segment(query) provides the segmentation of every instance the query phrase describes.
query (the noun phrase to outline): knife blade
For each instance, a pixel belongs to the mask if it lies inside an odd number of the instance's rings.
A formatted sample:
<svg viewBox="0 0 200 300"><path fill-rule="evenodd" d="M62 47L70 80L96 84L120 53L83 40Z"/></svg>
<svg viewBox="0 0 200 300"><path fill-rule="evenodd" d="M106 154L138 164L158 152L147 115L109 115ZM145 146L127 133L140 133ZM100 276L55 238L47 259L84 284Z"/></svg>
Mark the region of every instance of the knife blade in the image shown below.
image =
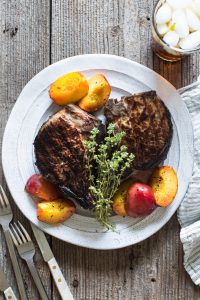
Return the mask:
<svg viewBox="0 0 200 300"><path fill-rule="evenodd" d="M3 269L0 266L0 290L5 293L4 294L6 298L6 299L10 299L17 300L17 299L12 289L9 285L5 276Z"/></svg>
<svg viewBox="0 0 200 300"><path fill-rule="evenodd" d="M36 240L40 249L42 255L44 259L48 264L55 283L62 299L65 300L74 300L66 281L60 269L51 249L44 233L33 224L31 222L31 226Z"/></svg>

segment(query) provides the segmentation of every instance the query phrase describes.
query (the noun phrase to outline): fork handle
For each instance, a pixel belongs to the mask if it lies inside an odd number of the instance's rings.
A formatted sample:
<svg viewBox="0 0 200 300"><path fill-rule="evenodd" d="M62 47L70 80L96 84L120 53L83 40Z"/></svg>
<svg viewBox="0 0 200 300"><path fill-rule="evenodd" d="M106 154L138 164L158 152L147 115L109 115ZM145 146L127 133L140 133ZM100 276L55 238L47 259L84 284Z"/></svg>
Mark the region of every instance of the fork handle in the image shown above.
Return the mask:
<svg viewBox="0 0 200 300"><path fill-rule="evenodd" d="M27 300L27 298L23 281L21 273L17 259L16 254L14 248L13 242L9 231L7 228L4 232L5 237L8 248L9 253L12 263L13 269L15 274L16 282L17 280L18 289L22 300Z"/></svg>
<svg viewBox="0 0 200 300"><path fill-rule="evenodd" d="M27 264L31 274L35 283L39 293L42 300L48 300L48 298L45 290L43 286L37 270L33 261L34 260L29 260L31 261L27 261Z"/></svg>
<svg viewBox="0 0 200 300"><path fill-rule="evenodd" d="M17 300L17 299L11 287L7 288L4 292L4 293L6 300Z"/></svg>

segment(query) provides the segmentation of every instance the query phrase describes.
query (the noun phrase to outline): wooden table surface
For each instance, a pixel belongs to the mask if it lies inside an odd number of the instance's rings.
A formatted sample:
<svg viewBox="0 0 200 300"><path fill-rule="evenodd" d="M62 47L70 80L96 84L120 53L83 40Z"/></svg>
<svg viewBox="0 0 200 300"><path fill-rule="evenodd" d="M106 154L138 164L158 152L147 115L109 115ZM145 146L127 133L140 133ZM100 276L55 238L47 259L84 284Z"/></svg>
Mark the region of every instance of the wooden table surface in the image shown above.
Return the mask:
<svg viewBox="0 0 200 300"><path fill-rule="evenodd" d="M151 49L151 14L155 0L29 0L0 0L0 7L0 141L1 141L8 116L19 94L26 83L41 70L50 64L66 57L87 53L107 53L124 56L149 67L162 75L178 88L186 85L197 79L200 61L199 53L181 62L172 64L162 61L153 55ZM200 299L200 288L193 285L183 266L183 252L179 236L179 224L175 215L162 230L144 242L124 249L112 251L96 251L82 248L65 243L49 236L49 240L56 258L69 284L75 299L80 300L147 300L173 300ZM50 276L49 271L37 248L35 260L50 299L60 299ZM3 267L11 285L17 293L15 281L3 234L0 230L0 263ZM29 299L40 299L25 264L20 259L20 265L23 275ZM15 219L20 219L31 233L30 225L12 201ZM0 182L6 186L2 171L0 169ZM4 299L1 293L0 299Z"/></svg>

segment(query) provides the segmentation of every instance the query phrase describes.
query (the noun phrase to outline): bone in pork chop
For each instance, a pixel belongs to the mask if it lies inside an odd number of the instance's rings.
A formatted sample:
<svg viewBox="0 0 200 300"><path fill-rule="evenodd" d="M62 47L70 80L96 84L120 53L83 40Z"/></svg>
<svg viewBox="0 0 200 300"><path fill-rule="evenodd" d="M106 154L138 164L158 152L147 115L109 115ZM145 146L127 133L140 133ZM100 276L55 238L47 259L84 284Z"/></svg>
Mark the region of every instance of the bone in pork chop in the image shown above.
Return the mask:
<svg viewBox="0 0 200 300"><path fill-rule="evenodd" d="M51 182L58 185L67 197L78 201L83 208L88 208L93 206L93 200L89 190L89 186L88 171L86 167L86 161L84 141L90 136L90 132L94 127L98 127L102 130L101 123L93 116L85 112L75 105L69 105L54 115L42 126L37 135L34 142L36 159L36 164L39 170L44 177Z"/></svg>
<svg viewBox="0 0 200 300"><path fill-rule="evenodd" d="M161 162L165 159L171 144L173 129L170 112L168 110L165 105L157 95L155 91L148 92L132 95L133 96L122 97L120 101L116 99L110 99L105 107L105 116L108 123L112 122L121 130L125 131L126 133L123 143L127 145L129 152L135 154L135 158L133 168L143 170L157 166Z"/></svg>
<svg viewBox="0 0 200 300"><path fill-rule="evenodd" d="M53 116L42 126L37 135L34 142L36 159L36 164L42 175L48 180L58 185L67 197L78 201L82 207L87 208L93 207L95 201L89 191L89 175L86 165L86 151L84 143L90 135L91 130L95 127L99 127L101 133L104 133L104 126L93 116L85 112L75 105L72 104L67 106ZM156 166L165 159L171 144L173 130L170 113L164 104L154 91L120 98L122 100L110 99L105 107L105 116L108 123L114 123L118 129L127 132L122 142L127 145L129 152L135 154L134 168L143 170Z"/></svg>

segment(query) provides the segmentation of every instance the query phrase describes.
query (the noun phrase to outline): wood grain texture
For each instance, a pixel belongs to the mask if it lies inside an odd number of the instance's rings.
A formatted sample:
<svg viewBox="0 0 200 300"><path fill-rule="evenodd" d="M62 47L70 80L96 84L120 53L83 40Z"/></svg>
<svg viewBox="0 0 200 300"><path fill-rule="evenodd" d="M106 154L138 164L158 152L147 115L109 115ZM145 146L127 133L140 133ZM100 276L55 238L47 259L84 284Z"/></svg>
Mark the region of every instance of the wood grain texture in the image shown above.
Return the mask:
<svg viewBox="0 0 200 300"><path fill-rule="evenodd" d="M88 53L109 53L127 57L143 64L155 70L167 79L178 88L196 80L200 66L199 53L181 62L172 64L162 61L153 55L151 49L151 37L150 24L151 14L155 0L51 0L22 0L18 1L10 0L0 0L0 42L1 48L0 61L1 65L0 76L0 137L2 137L4 128L10 111L20 91L30 78L50 63L74 55ZM166 226L151 238L137 245L120 250L110 251L98 251L85 249L62 242L54 238L52 240L52 249L76 300L179 300L200 299L200 288L194 286L189 277L184 271L182 246L179 237L179 226L175 215ZM46 288L51 299L60 299L50 277L49 272L37 248L36 261ZM9 279L16 292L16 286L5 245L4 237L0 234L0 262L3 266ZM20 262L28 290L29 299L38 299L38 295L27 270L24 264ZM20 218L31 233L30 227L13 203L15 218ZM5 185L2 173L0 171L0 181ZM0 299L4 299L1 294Z"/></svg>

